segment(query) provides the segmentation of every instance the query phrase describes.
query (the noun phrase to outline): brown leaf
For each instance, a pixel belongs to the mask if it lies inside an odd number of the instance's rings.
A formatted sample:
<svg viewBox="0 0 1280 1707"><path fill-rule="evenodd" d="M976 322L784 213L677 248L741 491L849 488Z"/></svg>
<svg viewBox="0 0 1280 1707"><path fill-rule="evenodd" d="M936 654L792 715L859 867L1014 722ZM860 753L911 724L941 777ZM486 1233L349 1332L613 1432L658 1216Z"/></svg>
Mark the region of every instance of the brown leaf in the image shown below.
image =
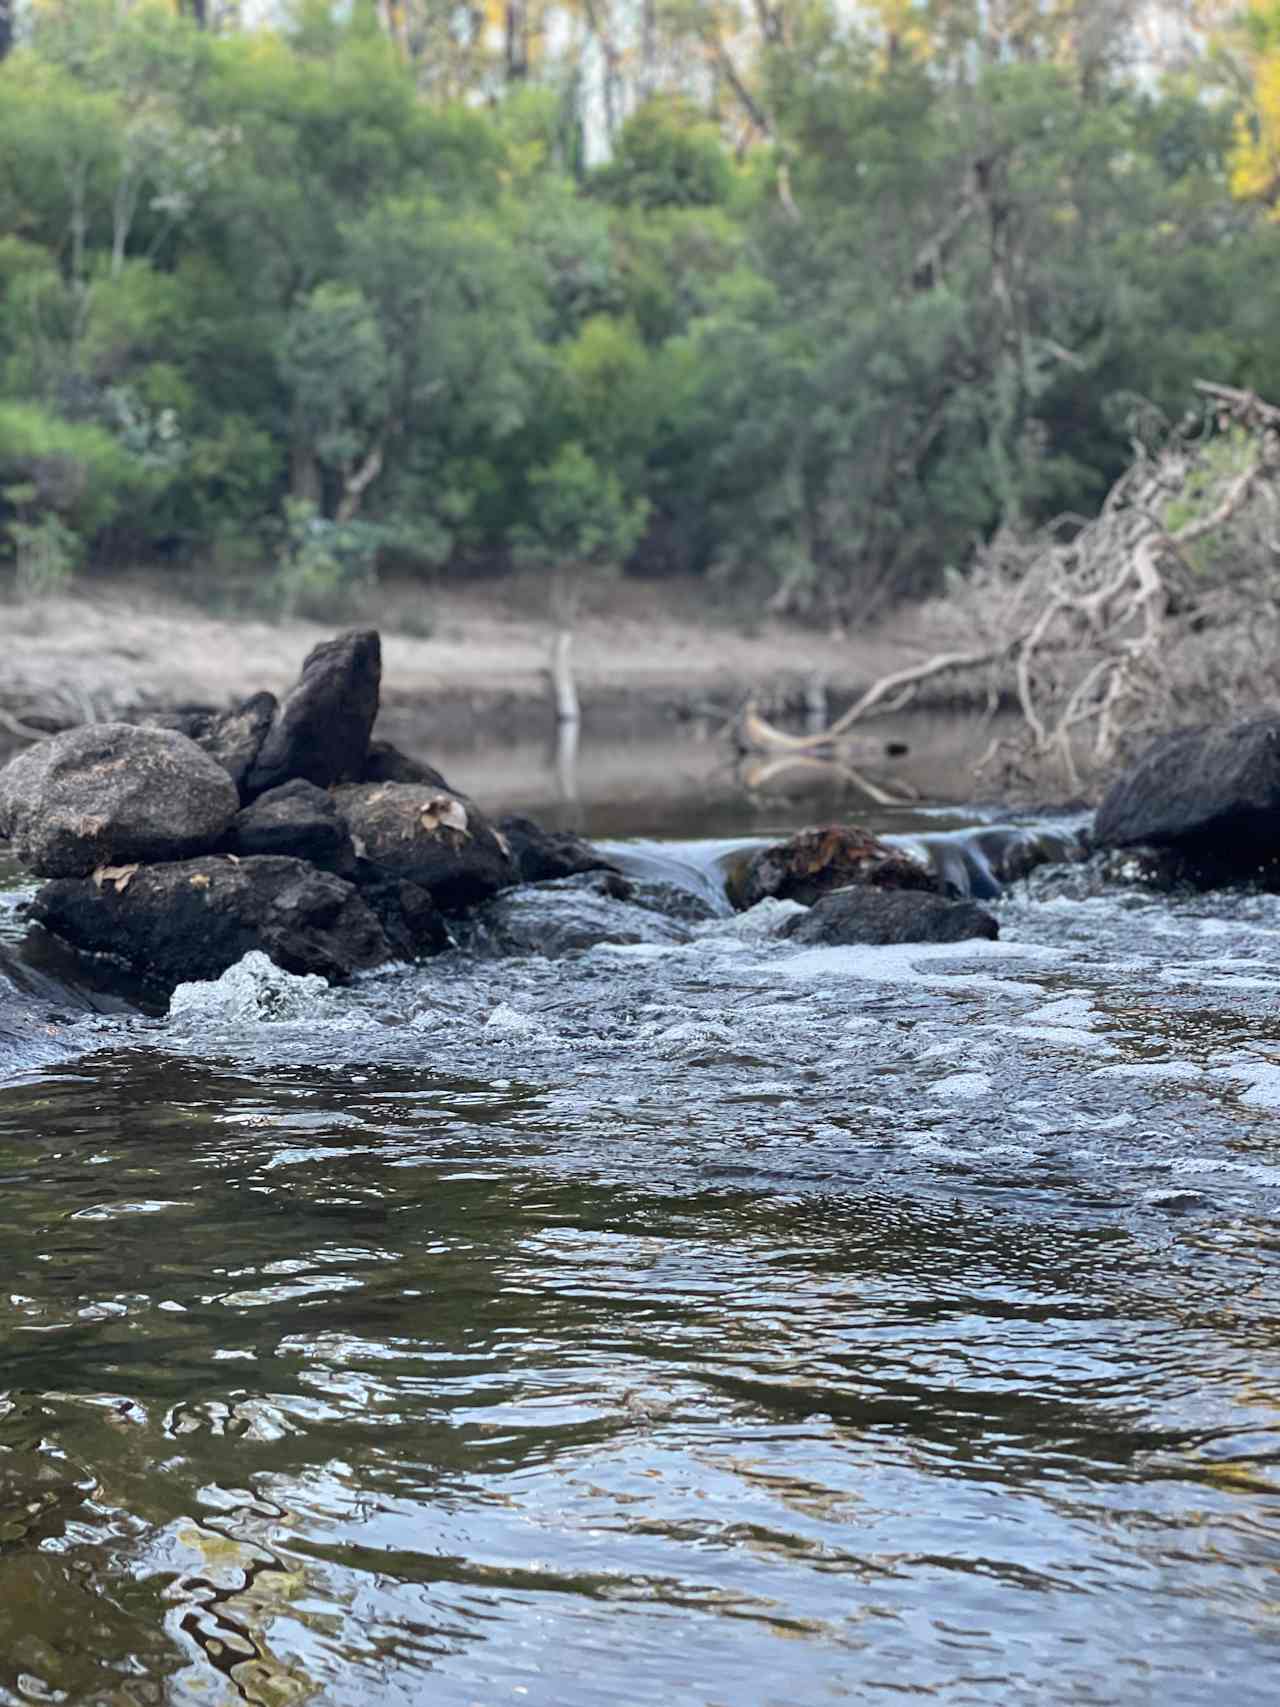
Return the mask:
<svg viewBox="0 0 1280 1707"><path fill-rule="evenodd" d="M100 889L106 884L111 884L117 894L123 893L136 873L140 868L138 862L121 866L103 866L96 869L93 874L93 882Z"/></svg>
<svg viewBox="0 0 1280 1707"><path fill-rule="evenodd" d="M430 833L442 827L454 830L465 836L469 836L467 811L460 802L448 795L432 796L422 807L419 814L422 827Z"/></svg>

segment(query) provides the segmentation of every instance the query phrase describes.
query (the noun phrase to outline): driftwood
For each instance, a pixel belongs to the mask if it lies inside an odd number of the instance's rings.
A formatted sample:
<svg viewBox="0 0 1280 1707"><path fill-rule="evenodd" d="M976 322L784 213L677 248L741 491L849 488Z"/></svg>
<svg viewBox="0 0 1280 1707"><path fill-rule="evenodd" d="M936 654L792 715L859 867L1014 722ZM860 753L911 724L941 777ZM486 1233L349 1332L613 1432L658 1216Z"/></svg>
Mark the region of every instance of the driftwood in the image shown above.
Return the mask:
<svg viewBox="0 0 1280 1707"><path fill-rule="evenodd" d="M1008 781L1056 766L1072 790L1155 730L1194 718L1227 715L1274 694L1272 679L1280 633L1280 591L1275 585L1280 549L1280 410L1248 391L1198 381L1202 417L1168 432L1154 449L1135 441L1132 460L1092 520L1064 516L1029 539L1004 530L981 552L951 611L969 643L878 679L827 729L795 737L770 725L751 703L736 725L740 747L757 753L839 753L840 743L868 716L904 709L924 684L948 672L985 675L988 704L1012 700L1018 715L1018 733L994 741L982 763L1003 765Z"/></svg>

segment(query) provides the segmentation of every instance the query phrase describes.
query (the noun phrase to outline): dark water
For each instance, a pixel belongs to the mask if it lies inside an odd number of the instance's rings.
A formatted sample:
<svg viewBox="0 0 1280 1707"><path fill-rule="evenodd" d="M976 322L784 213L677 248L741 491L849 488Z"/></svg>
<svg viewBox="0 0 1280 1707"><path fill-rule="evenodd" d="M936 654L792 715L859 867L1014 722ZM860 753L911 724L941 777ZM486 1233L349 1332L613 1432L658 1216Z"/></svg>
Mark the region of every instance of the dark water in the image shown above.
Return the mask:
<svg viewBox="0 0 1280 1707"><path fill-rule="evenodd" d="M0 1088L7 1266L0 1317L0 1702L707 1706L920 1699L950 1704L1273 1702L1280 1676L1280 1240L1280 901L1241 896L1177 902L1090 886L1066 872L1001 901L1002 942L940 949L800 950L772 938L768 918L715 921L686 943L643 942L558 962L449 959L333 992L246 968L179 998L172 1018L95 1022L94 1054ZM640 849L706 880L714 848Z"/></svg>

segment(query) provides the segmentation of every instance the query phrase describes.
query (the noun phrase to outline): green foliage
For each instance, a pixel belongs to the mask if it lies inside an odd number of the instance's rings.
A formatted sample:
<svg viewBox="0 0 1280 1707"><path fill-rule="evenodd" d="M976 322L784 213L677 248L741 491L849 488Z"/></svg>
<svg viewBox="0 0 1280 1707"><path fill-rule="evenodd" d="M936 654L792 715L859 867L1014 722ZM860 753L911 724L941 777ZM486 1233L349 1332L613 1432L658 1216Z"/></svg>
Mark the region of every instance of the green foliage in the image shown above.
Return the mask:
<svg viewBox="0 0 1280 1707"><path fill-rule="evenodd" d="M280 615L309 617L318 620L343 620L376 583L376 561L382 541L381 530L364 522L337 524L317 515L314 505L302 500L286 500L282 542L276 568L266 591L266 604Z"/></svg>
<svg viewBox="0 0 1280 1707"><path fill-rule="evenodd" d="M117 440L96 424L67 421L38 405L26 403L0 403L0 487L22 486L31 490L30 504L41 514L52 513L86 537L108 525L126 502L145 498L150 484L148 474Z"/></svg>
<svg viewBox="0 0 1280 1707"><path fill-rule="evenodd" d="M579 443L564 443L551 463L530 471L530 521L520 534L520 554L529 562L568 567L618 568L636 545L644 527L648 508L645 499L628 499L616 474L600 468Z"/></svg>
<svg viewBox="0 0 1280 1707"><path fill-rule="evenodd" d="M613 160L593 175L592 188L598 196L618 207L638 207L642 209L708 207L723 205L731 196L733 177L731 165L715 128L699 120L689 102L655 99L644 106L623 125L615 146Z"/></svg>
<svg viewBox="0 0 1280 1707"><path fill-rule="evenodd" d="M584 168L603 138L581 64L535 62L501 88L491 60L445 15L414 8L414 33L394 42L380 20L404 9L295 0L283 27L201 32L164 0L84 0L33 8L27 37L0 65L0 452L0 527L30 581L58 580L85 550L206 561L267 549L277 608L332 612L362 595L382 554L402 572L463 574L527 559L576 577L608 567L717 576L745 600L847 621L934 586L997 524L1092 506L1128 456L1125 398L1139 397L1176 419L1199 373L1280 396L1273 221L1229 193L1241 138L1234 98L1208 99L1203 86L1132 87L1099 56L1074 67L1049 53L988 60L963 9L909 8L894 43L821 5L760 17L761 42L725 44L706 8L659 8L655 29L718 60L714 114L669 95L647 99L618 127L606 165Z"/></svg>

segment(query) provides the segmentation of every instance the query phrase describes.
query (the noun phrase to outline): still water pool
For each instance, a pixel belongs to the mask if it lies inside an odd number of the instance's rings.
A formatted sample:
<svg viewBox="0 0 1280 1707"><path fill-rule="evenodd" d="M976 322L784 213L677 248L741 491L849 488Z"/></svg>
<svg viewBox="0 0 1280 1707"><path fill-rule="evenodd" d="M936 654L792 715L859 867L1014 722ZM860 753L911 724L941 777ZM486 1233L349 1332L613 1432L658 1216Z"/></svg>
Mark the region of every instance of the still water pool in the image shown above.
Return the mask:
<svg viewBox="0 0 1280 1707"><path fill-rule="evenodd" d="M449 958L331 992L243 973L191 996L175 1016L88 1021L82 1058L15 1076L0 1092L6 1237L0 1324L0 1702L627 1707L787 1707L911 1699L959 1705L1273 1703L1280 1694L1280 899L1242 896L1177 901L1105 888L1066 871L1036 878L997 904L1003 940L941 949L798 949L741 920L715 919L687 941L598 948L566 961ZM706 883L715 851L673 844L630 851Z"/></svg>

